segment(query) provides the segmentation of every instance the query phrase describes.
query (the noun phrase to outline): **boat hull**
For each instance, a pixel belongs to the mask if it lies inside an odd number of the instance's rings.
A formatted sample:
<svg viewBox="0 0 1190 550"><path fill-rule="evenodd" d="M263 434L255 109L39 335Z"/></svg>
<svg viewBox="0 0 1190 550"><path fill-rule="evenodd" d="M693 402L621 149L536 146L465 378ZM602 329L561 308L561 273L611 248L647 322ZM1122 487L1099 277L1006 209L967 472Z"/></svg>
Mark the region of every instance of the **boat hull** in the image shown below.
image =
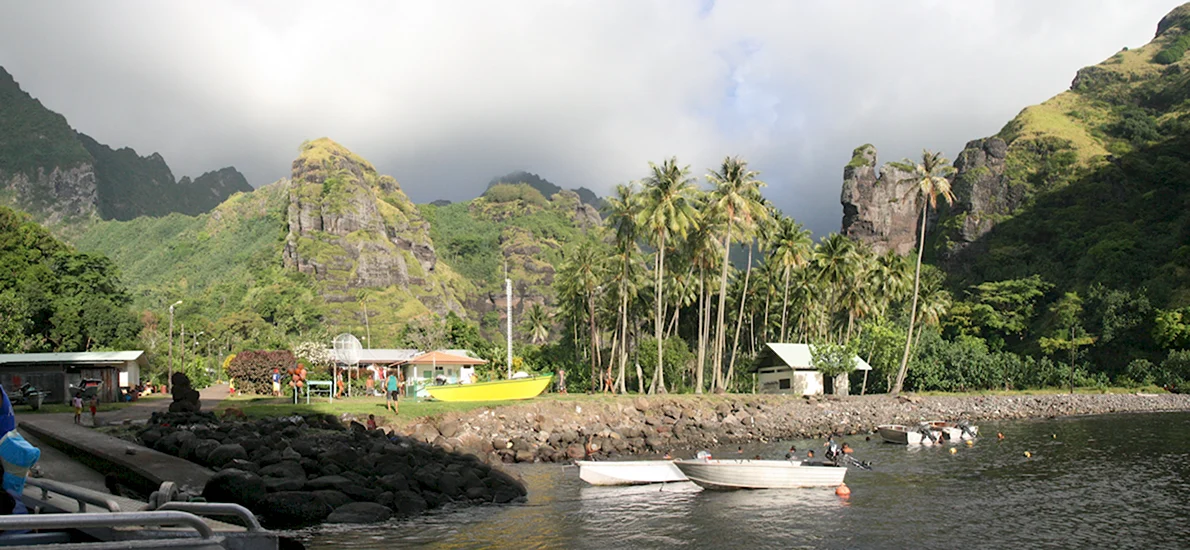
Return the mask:
<svg viewBox="0 0 1190 550"><path fill-rule="evenodd" d="M689 480L706 489L717 490L758 489L781 489L815 487L833 487L843 483L848 468L829 466L805 465L797 461L767 460L696 460L675 460L674 464Z"/></svg>
<svg viewBox="0 0 1190 550"><path fill-rule="evenodd" d="M579 468L579 478L592 485L601 486L628 485L636 485L687 481L686 476L669 460L645 460L641 461L579 461L575 463Z"/></svg>
<svg viewBox="0 0 1190 550"><path fill-rule="evenodd" d="M879 425L877 430L881 438L885 441L891 443L905 445L917 445L922 443L923 435L916 429L901 425Z"/></svg>
<svg viewBox="0 0 1190 550"><path fill-rule="evenodd" d="M456 384L437 386L430 386L426 388L431 397L438 400L452 402L477 401L495 401L529 399L541 394L549 386L553 379L553 375L467 384Z"/></svg>
<svg viewBox="0 0 1190 550"><path fill-rule="evenodd" d="M952 441L968 440L976 438L978 433L978 426L968 425L965 428L961 425L955 422L939 421L933 421L928 423L931 429L940 431L945 439Z"/></svg>

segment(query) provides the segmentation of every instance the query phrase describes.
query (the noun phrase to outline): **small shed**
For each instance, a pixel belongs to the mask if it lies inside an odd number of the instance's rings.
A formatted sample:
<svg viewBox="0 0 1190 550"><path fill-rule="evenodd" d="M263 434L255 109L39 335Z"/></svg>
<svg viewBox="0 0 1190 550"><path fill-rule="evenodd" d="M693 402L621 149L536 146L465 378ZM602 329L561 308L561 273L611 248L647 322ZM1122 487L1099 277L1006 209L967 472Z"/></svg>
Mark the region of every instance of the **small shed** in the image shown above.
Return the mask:
<svg viewBox="0 0 1190 550"><path fill-rule="evenodd" d="M806 395L816 395L826 393L823 374L812 366L812 345L803 343L767 343L757 360L755 368L759 393ZM835 379L832 390L837 394L847 394L848 378L845 372ZM871 370L871 366L860 357L854 356L855 370Z"/></svg>
<svg viewBox="0 0 1190 550"><path fill-rule="evenodd" d="M473 357L467 350L440 350L423 354L410 359L401 365L407 387L407 393L419 397L429 397L426 386L434 384L449 384L469 380L473 381L473 371L475 366L486 364L487 361Z"/></svg>
<svg viewBox="0 0 1190 550"><path fill-rule="evenodd" d="M133 387L140 384L140 370L149 364L143 350L130 351L14 354L0 354L0 382L11 397L23 384L28 383L49 394L43 400L47 403L68 403L72 395L71 388L80 387L85 379L102 381L98 395L101 402L116 402L120 396L119 388Z"/></svg>

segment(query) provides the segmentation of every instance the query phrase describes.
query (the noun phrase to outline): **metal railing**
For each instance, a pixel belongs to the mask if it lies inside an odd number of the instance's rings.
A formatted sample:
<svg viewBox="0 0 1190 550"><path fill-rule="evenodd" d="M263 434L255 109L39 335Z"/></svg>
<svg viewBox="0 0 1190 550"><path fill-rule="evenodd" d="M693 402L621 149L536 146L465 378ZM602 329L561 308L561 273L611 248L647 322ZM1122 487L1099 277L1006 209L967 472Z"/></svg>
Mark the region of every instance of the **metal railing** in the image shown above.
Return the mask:
<svg viewBox="0 0 1190 550"><path fill-rule="evenodd" d="M179 511L152 511L146 512L95 513L52 514L27 514L0 516L0 531L42 529L73 529L107 527L150 526L181 526L193 528L202 539L211 539L215 534L202 518L190 513Z"/></svg>
<svg viewBox="0 0 1190 550"><path fill-rule="evenodd" d="M102 507L110 512L121 512L121 506L107 494L72 485L42 478L28 478L25 483L41 490L43 500L48 500L50 492L76 500L78 507L78 512L86 512L87 504Z"/></svg>
<svg viewBox="0 0 1190 550"><path fill-rule="evenodd" d="M161 511L176 510L206 517L234 517L243 522L247 530L252 532L264 530L253 513L241 505L232 503L208 503L172 501L162 505L157 510Z"/></svg>

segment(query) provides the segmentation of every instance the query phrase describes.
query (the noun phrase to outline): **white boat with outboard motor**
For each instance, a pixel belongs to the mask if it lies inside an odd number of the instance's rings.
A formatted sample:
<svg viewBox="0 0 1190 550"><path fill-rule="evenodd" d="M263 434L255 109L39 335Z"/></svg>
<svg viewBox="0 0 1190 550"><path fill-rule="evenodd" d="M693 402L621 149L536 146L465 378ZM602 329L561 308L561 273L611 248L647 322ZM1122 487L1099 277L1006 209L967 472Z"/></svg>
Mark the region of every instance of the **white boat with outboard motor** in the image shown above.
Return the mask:
<svg viewBox="0 0 1190 550"><path fill-rule="evenodd" d="M904 445L931 445L941 442L943 435L941 431L931 429L927 423L916 426L910 426L894 424L886 424L877 426L877 432L885 442Z"/></svg>
<svg viewBox="0 0 1190 550"><path fill-rule="evenodd" d="M635 485L658 483L683 482L687 480L686 476L675 466L673 460L637 460L633 461L576 461L581 479L592 485L600 486Z"/></svg>
<svg viewBox="0 0 1190 550"><path fill-rule="evenodd" d="M691 481L705 489L720 490L751 489L782 489L812 487L834 487L843 483L848 468L831 464L812 464L794 460L765 460L696 458L688 460L674 460L674 465Z"/></svg>
<svg viewBox="0 0 1190 550"><path fill-rule="evenodd" d="M964 420L959 422L943 421L932 421L926 422L930 429L939 431L945 439L952 441L968 440L972 440L976 438L978 434L978 426L972 425L968 422Z"/></svg>

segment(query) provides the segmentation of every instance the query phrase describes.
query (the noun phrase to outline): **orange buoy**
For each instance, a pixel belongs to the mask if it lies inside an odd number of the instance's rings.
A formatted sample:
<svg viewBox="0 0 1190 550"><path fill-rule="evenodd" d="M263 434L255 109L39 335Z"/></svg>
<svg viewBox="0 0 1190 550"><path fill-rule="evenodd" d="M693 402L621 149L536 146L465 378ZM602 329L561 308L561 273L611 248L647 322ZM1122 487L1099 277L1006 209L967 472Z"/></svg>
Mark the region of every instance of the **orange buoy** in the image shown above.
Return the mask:
<svg viewBox="0 0 1190 550"><path fill-rule="evenodd" d="M965 444L970 447L971 445L972 447L974 443L973 440L966 440Z"/></svg>
<svg viewBox="0 0 1190 550"><path fill-rule="evenodd" d="M836 491L836 495L845 497L850 496L851 492L848 486L844 483L843 483L837 487Z"/></svg>
<svg viewBox="0 0 1190 550"><path fill-rule="evenodd" d="M957 449L953 447L952 446L949 450L950 454L955 454L957 453Z"/></svg>
<svg viewBox="0 0 1190 550"><path fill-rule="evenodd" d="M1026 451L1025 450L1024 455L1027 459L1028 458L1032 456L1031 453L1032 452Z"/></svg>
<svg viewBox="0 0 1190 550"><path fill-rule="evenodd" d="M999 440L1003 440L1004 438L1004 436L1002 432L998 432L997 435L997 439Z"/></svg>

